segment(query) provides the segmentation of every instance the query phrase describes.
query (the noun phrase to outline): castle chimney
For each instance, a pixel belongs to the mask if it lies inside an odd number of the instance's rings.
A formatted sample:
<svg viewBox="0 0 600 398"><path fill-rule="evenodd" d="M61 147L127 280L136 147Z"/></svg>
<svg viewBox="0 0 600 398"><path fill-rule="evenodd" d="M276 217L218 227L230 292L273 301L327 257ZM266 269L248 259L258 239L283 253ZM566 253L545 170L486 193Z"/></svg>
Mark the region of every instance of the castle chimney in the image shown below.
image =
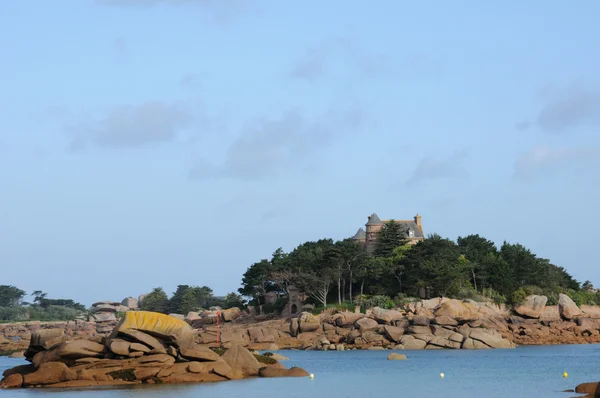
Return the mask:
<svg viewBox="0 0 600 398"><path fill-rule="evenodd" d="M421 227L421 223L422 215L421 217L418 213L414 218L414 220L417 226Z"/></svg>

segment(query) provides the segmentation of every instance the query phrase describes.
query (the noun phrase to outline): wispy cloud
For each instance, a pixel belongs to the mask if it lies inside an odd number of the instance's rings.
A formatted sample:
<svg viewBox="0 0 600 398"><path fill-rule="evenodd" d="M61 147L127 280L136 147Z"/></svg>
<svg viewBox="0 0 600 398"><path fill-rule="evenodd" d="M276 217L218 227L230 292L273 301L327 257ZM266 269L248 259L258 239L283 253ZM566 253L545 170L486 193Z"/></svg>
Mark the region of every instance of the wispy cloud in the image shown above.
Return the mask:
<svg viewBox="0 0 600 398"><path fill-rule="evenodd" d="M543 106L533 122L525 121L516 124L515 128L520 131L524 131L534 126L539 126L544 132L553 134L569 132L578 127L587 125L596 127L600 126L600 89L592 86L581 81L577 81L566 87L560 87L548 85L539 90L536 97L543 102Z"/></svg>
<svg viewBox="0 0 600 398"><path fill-rule="evenodd" d="M123 105L115 107L104 117L100 119L89 117L68 124L67 131L72 137L71 149L81 148L90 142L102 147L115 148L131 148L140 147L150 144L172 141L176 139L179 133L189 127L194 119L187 103L176 103L170 104L159 101L150 101L137 105Z"/></svg>
<svg viewBox="0 0 600 398"><path fill-rule="evenodd" d="M444 158L425 157L419 162L412 175L407 182L407 186L414 186L429 180L452 178L464 175L465 171L462 166L463 161L467 156L466 150L457 150L450 155Z"/></svg>
<svg viewBox="0 0 600 398"><path fill-rule="evenodd" d="M212 164L203 159L197 159L189 174L192 179L197 179L215 177L226 177L247 180L253 180L276 174L282 170L289 169L296 166L302 167L313 160L312 156L330 146L337 141L360 129L363 124L365 116L364 111L359 108L349 108L342 111L330 111L316 117L308 117L296 109L289 110L277 118L259 118L247 124L226 151L225 160L222 164Z"/></svg>
<svg viewBox="0 0 600 398"><path fill-rule="evenodd" d="M558 167L563 167L567 165L579 162L600 162L600 147L559 147L537 146L528 152L522 155L516 160L514 173L513 177L519 179L525 179L537 176L542 173L551 171Z"/></svg>

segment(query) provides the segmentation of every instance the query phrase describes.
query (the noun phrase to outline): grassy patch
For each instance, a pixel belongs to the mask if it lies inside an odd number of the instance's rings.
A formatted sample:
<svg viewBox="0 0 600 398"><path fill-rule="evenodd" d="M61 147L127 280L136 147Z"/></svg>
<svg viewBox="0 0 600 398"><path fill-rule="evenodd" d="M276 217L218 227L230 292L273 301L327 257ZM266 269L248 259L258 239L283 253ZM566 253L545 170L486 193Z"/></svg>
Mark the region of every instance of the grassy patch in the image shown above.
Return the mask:
<svg viewBox="0 0 600 398"><path fill-rule="evenodd" d="M134 373L134 369L122 369L124 370L119 370L107 373L107 375L111 376L114 380L133 381L137 380Z"/></svg>
<svg viewBox="0 0 600 398"><path fill-rule="evenodd" d="M277 361L269 356L254 354L255 358L261 363L269 365L273 365L273 364L277 363Z"/></svg>
<svg viewBox="0 0 600 398"><path fill-rule="evenodd" d="M220 347L212 347L211 350L218 354L220 356L222 356L227 350L227 349Z"/></svg>
<svg viewBox="0 0 600 398"><path fill-rule="evenodd" d="M16 348L18 349L0 350L0 356L8 356L14 353L18 352L25 351L25 348Z"/></svg>

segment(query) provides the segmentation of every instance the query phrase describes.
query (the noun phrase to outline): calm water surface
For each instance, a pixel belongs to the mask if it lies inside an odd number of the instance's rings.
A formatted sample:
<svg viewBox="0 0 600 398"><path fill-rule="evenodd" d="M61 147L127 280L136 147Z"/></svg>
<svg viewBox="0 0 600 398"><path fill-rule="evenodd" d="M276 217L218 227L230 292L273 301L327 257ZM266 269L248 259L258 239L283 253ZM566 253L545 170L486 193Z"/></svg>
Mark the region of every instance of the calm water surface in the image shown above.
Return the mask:
<svg viewBox="0 0 600 398"><path fill-rule="evenodd" d="M346 351L342 352L290 351L279 351L291 359L284 362L287 367L299 366L315 374L315 379L301 378L258 379L190 385L139 386L118 389L66 390L36 389L0 390L0 397L31 398L49 397L84 398L142 398L175 396L179 398L197 397L210 398L215 397L237 398L260 397L271 398L368 397L387 398L407 397L482 398L556 397L569 398L575 394L560 392L583 382L600 380L600 345L565 345L561 346L521 347L515 349L474 351L461 350L405 351L407 361L389 361L385 358L392 351ZM0 371L24 363L24 360L0 357ZM561 377L564 371L569 373L568 380ZM440 378L441 371L445 374L445 379Z"/></svg>

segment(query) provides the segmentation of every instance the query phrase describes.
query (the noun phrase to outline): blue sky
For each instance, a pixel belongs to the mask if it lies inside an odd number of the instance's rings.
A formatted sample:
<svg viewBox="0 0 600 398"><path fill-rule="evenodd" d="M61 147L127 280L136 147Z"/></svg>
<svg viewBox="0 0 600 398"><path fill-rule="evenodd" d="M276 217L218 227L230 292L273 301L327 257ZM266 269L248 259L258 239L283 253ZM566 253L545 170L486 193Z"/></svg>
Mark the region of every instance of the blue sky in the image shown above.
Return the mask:
<svg viewBox="0 0 600 398"><path fill-rule="evenodd" d="M353 235L373 211L383 218L407 219L421 213L425 231L453 238L476 232L496 242L519 242L570 271L578 279L600 284L597 252L600 193L600 28L597 23L600 7L597 1L565 2L404 2L235 0L22 0L0 3L1 86L0 165L0 284L14 284L29 292L40 288L53 297L70 297L85 303L136 296L160 285L170 294L178 284L210 285L218 295L238 289L245 268L281 247L288 251L301 242L326 237L340 239Z"/></svg>

